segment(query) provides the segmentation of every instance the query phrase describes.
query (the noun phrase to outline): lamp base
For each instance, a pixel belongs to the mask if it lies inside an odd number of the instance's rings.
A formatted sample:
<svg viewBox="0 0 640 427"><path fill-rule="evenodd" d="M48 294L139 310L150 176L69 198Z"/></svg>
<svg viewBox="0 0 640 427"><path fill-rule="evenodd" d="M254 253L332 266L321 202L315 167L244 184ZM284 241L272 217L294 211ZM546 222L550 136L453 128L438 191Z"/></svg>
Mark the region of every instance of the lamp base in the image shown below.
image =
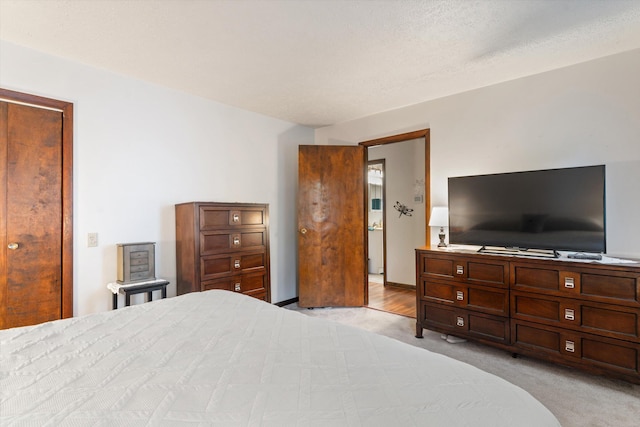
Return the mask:
<svg viewBox="0 0 640 427"><path fill-rule="evenodd" d="M447 247L447 245L445 242L445 238L444 227L442 227L441 226L439 235L440 242L438 243L438 247Z"/></svg>

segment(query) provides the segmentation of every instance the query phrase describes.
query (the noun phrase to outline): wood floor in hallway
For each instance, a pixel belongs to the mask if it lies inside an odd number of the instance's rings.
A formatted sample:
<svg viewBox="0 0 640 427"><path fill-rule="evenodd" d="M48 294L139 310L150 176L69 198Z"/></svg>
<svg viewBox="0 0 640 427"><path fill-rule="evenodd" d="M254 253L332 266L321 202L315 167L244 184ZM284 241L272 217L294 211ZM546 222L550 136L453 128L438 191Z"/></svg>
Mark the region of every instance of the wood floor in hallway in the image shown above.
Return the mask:
<svg viewBox="0 0 640 427"><path fill-rule="evenodd" d="M416 297L415 290L392 287L386 287L381 283L369 281L369 303L367 307L404 316L414 318L416 317Z"/></svg>

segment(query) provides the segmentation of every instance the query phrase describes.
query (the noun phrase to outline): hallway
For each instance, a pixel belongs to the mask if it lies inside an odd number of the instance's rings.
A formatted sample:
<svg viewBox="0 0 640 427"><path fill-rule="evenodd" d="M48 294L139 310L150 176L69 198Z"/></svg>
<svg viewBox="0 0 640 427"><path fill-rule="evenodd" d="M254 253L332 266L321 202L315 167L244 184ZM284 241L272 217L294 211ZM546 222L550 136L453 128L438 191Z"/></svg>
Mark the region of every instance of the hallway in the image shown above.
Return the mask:
<svg viewBox="0 0 640 427"><path fill-rule="evenodd" d="M384 287L383 282L383 275L369 274L369 303L367 307L378 310L393 313L412 318L416 318L416 297L415 290L395 287Z"/></svg>

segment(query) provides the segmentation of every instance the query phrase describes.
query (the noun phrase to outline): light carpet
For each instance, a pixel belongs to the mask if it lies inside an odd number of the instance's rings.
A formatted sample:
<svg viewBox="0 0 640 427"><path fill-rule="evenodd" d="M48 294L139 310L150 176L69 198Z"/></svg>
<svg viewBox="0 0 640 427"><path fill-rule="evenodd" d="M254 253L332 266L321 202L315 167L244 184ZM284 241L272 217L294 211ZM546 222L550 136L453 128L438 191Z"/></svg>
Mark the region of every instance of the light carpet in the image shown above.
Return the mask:
<svg viewBox="0 0 640 427"><path fill-rule="evenodd" d="M415 339L415 319L366 308L339 308L301 309L295 303L284 307L307 315L323 318L368 330L465 362L498 376L524 389L546 406L557 418L564 427L623 427L640 426L640 386L623 381L610 379L581 372L581 371L521 356L514 358L508 352L472 342L451 344L442 339L440 333L424 330L424 339Z"/></svg>

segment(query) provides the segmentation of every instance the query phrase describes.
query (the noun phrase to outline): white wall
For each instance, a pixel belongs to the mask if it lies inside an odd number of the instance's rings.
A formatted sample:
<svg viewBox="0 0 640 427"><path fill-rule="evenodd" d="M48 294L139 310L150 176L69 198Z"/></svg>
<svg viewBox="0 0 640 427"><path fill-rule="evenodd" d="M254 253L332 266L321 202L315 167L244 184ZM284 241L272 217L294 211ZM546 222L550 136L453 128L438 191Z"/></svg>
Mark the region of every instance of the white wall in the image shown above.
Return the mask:
<svg viewBox="0 0 640 427"><path fill-rule="evenodd" d="M451 176L602 164L606 164L607 253L614 256L640 257L640 189L640 49L588 62L415 105L315 130L316 144L353 144L363 141L425 128L431 128L431 189L433 206L445 206L447 202L447 177Z"/></svg>
<svg viewBox="0 0 640 427"><path fill-rule="evenodd" d="M386 196L385 204L386 214L385 228L387 241L387 267L386 278L388 282L415 286L415 248L424 245L425 231L425 204L414 202L414 191L416 179L424 179L424 138L414 140L372 147L368 149L368 156L369 160L385 159L385 174ZM394 207L396 200L414 210L411 216L401 215Z"/></svg>
<svg viewBox="0 0 640 427"><path fill-rule="evenodd" d="M121 242L156 241L156 276L170 280L169 295L175 295L175 227L174 204L189 201L254 202L270 203L270 222L272 301L279 302L296 296L296 216L297 146L313 143L313 129L256 114L91 67L46 55L5 42L0 43L0 85L4 88L67 101L74 102L74 311L76 315L110 309L111 297L105 285L116 278L116 244ZM99 232L99 247L89 249L86 244L88 232Z"/></svg>

